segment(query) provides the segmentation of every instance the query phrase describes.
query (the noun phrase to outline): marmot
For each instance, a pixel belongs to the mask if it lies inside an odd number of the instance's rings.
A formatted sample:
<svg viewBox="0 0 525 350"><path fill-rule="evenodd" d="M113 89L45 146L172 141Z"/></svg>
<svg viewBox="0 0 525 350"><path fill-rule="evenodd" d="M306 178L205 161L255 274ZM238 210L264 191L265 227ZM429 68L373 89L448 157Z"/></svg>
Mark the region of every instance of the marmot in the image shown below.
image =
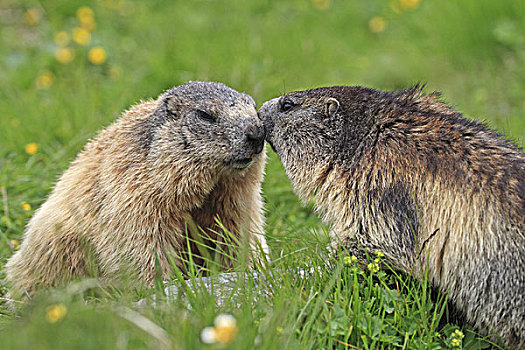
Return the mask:
<svg viewBox="0 0 525 350"><path fill-rule="evenodd" d="M512 349L525 347L525 155L514 145L480 123L468 120L441 101L437 92L424 97L419 86L402 91L387 92L361 87L338 86L292 92L266 102L258 112L265 125L268 142L280 157L287 174L299 196L306 200L315 195L316 208L326 222L331 224L333 241L347 247L352 253L382 251L394 267L421 278L427 269L429 281L446 293L468 322L485 334L499 334Z"/></svg>
<svg viewBox="0 0 525 350"><path fill-rule="evenodd" d="M132 107L110 126L100 132L96 138L89 142L61 177L47 200L35 213L28 225L20 249L7 261L6 274L14 294L33 294L39 287L56 286L72 279L90 274L90 263L100 278L114 278L125 265L136 272L142 281L151 286L160 270L164 278L169 275L172 260L182 269L182 255L188 252L188 243L196 254L198 241L217 251L225 248L220 246L222 228L249 242L253 253L267 249L263 231L264 218L261 190L265 161L263 124L257 117L256 104L250 96L215 82L190 82L166 91L155 100L148 100ZM197 238L190 228L198 227L207 233ZM229 267L232 261L225 256L220 266Z"/></svg>

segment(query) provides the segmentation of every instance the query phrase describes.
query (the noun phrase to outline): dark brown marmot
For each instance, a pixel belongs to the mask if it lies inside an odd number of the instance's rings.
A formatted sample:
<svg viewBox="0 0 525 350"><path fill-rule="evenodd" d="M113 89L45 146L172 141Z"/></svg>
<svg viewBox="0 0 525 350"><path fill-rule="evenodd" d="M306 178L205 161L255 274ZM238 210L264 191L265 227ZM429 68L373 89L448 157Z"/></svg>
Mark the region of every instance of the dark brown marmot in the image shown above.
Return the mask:
<svg viewBox="0 0 525 350"><path fill-rule="evenodd" d="M38 287L57 286L74 278L89 275L93 267L101 278L115 278L123 267L136 271L143 282L151 285L155 278L156 255L162 277L168 277L171 269L170 256L178 267L184 267L181 258L188 249L187 231L194 253L198 252L195 241L201 241L214 249L221 250L220 224L231 233L249 242L252 248L257 245L267 250L263 230L263 206L261 190L265 160L264 146L264 128L256 113L256 104L251 97L219 83L205 82L191 82L166 91L156 100L149 100L134 106L112 125L100 132L96 138L87 144L58 182L46 202L36 212L29 223L20 248L8 261L6 267L7 278L15 295L26 293L32 295ZM206 231L205 237L195 238L196 232L186 228L196 226ZM231 261L225 257L221 264L229 268Z"/></svg>
<svg viewBox="0 0 525 350"><path fill-rule="evenodd" d="M525 155L512 143L479 123L467 120L437 99L438 93L423 97L418 87L403 91L385 92L361 87L346 87L342 86L294 92L266 102L258 112L265 124L268 141L279 156L298 195L306 200L315 194L316 207L326 222L332 225L333 242L344 245L356 256L362 247L370 254L379 248L394 267L421 278L428 267L428 276L433 284L449 294L450 299L470 323L486 334L499 334L512 349L525 348Z"/></svg>

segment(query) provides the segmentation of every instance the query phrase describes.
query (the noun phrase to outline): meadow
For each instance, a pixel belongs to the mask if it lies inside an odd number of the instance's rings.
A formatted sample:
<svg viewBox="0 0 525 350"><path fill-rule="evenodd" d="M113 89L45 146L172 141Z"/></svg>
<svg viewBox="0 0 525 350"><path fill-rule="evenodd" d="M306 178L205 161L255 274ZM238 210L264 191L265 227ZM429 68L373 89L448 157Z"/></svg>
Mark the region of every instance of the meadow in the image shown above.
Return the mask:
<svg viewBox="0 0 525 350"><path fill-rule="evenodd" d="M416 83L426 83L425 92L442 91L443 99L467 117L483 121L523 148L525 137L525 5L522 0L493 1L489 0L439 1L422 0L358 1L331 0L243 1L239 0L139 1L126 0L62 1L0 0L0 270L20 244L25 225L53 187L54 182L90 138L132 104L190 80L216 80L253 96L259 106L265 101L288 91L330 85L362 85L385 90L404 89ZM303 204L297 200L277 156L269 148L264 193L271 264L257 267L266 280L263 286L252 278L234 287L235 296L218 303L216 294L202 287L187 291L180 278L172 283L185 291L184 297L172 298L165 296L161 287L148 289L128 283L105 287L91 280L38 296L14 313L0 301L0 349L126 349L131 348L172 349L391 349L477 349L497 347L457 320L446 302L446 295L438 294L425 283L391 271L376 269L378 262L364 267L347 257L329 258L326 250L329 228L320 222L309 203ZM215 344L204 344L200 333L221 314L233 315L237 325L221 328ZM321 266L303 278L296 273L299 267ZM137 305L138 300L155 296L156 302ZM8 289L0 281L0 297Z"/></svg>

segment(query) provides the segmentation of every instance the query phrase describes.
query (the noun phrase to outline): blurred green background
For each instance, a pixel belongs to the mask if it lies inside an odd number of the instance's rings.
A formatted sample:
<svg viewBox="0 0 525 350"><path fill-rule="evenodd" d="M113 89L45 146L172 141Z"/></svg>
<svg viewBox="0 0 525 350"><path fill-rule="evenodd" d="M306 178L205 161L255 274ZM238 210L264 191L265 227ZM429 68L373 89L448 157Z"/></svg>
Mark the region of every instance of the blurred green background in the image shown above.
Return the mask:
<svg viewBox="0 0 525 350"><path fill-rule="evenodd" d="M0 269L19 244L24 226L34 211L45 199L57 178L87 141L133 103L157 96L164 90L191 80L219 81L252 95L258 104L289 91L329 85L362 85L386 90L402 89L416 83L427 83L426 92L441 91L446 101L468 117L483 120L523 147L525 135L525 2L521 0L494 1L489 0L436 1L424 0L356 1L334 0L243 1L236 0L138 1L127 0L69 1L52 0L40 1L0 0ZM326 231L309 207L302 207L294 195L277 157L269 150L270 155L264 187L267 206L269 240L274 258L321 240L317 234Z"/></svg>

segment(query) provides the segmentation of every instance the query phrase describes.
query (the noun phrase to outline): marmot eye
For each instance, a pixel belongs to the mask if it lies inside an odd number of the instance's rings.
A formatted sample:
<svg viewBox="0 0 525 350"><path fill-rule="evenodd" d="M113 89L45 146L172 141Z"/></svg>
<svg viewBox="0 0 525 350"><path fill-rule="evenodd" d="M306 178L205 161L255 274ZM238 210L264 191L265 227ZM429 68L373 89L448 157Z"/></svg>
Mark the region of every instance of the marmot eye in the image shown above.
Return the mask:
<svg viewBox="0 0 525 350"><path fill-rule="evenodd" d="M290 101L284 101L281 105L281 110L283 111L287 111L294 107L294 104Z"/></svg>
<svg viewBox="0 0 525 350"><path fill-rule="evenodd" d="M195 112L200 119L210 122L214 122L216 119L216 117L208 113L201 110L198 110Z"/></svg>

